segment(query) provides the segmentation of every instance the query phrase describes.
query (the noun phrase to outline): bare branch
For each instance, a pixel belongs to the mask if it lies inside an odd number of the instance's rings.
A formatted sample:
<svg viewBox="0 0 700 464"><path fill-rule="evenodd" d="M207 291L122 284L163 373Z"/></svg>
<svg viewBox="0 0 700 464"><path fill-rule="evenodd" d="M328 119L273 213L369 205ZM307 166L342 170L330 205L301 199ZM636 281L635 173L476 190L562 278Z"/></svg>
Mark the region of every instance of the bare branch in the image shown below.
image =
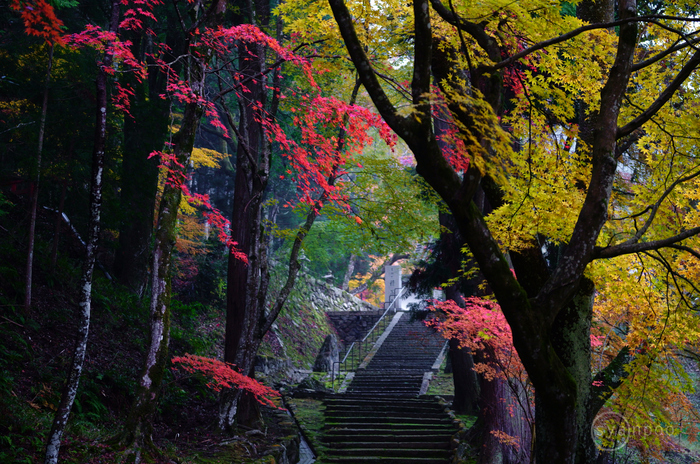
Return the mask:
<svg viewBox="0 0 700 464"><path fill-rule="evenodd" d="M676 250L684 251L694 256L695 258L700 259L700 252L697 251L687 246L674 244L675 245L670 245L669 248L678 249Z"/></svg>
<svg viewBox="0 0 700 464"><path fill-rule="evenodd" d="M670 99L700 63L700 51L696 51L693 55L686 63L678 74L670 84L648 108L633 120L617 130L617 139L630 134L636 129L640 127L655 115Z"/></svg>
<svg viewBox="0 0 700 464"><path fill-rule="evenodd" d="M659 199L652 206L645 208L645 212L651 209L651 212L645 223L632 238L623 243L623 245L637 243L650 227L661 204L677 185L700 176L700 170L696 171L696 172L684 177L676 179L663 193Z"/></svg>
<svg viewBox="0 0 700 464"><path fill-rule="evenodd" d="M595 247L592 259L606 259L628 254L660 249L661 248L669 247L687 238L700 234L700 227L696 227L665 239L648 242L634 243L625 243L609 247Z"/></svg>
<svg viewBox="0 0 700 464"><path fill-rule="evenodd" d="M24 126L33 124L36 122L34 121L30 121L32 122L21 123L9 129L3 130L5 131L0 132L0 134L3 134L7 132L12 131Z"/></svg>
<svg viewBox="0 0 700 464"><path fill-rule="evenodd" d="M679 284L677 278L679 278L688 284L696 294L700 294L700 290L694 283L684 276L675 271L671 265L662 254L656 251L657 256L648 252L644 252L645 255L661 263L668 272L671 277L681 299L685 304L687 308L694 309L694 310L698 307L686 299L686 294Z"/></svg>
<svg viewBox="0 0 700 464"><path fill-rule="evenodd" d="M633 65L632 68L632 72L637 71L649 66L657 62L671 54L686 48L695 44L700 43L700 37L697 37L691 40L687 40L682 43L669 48L648 59Z"/></svg>

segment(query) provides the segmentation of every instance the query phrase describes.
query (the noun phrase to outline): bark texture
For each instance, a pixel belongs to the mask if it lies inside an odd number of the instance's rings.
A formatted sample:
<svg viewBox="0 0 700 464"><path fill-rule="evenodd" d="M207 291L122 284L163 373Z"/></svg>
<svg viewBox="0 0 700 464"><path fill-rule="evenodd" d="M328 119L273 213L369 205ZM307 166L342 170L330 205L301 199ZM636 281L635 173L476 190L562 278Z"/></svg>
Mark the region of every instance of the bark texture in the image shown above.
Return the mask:
<svg viewBox="0 0 700 464"><path fill-rule="evenodd" d="M462 234L496 297L512 330L514 343L537 393L537 437L534 454L537 462L573 464L577 459L581 424L586 392L578 383L585 374L581 369L585 353L565 353L558 341L572 335L566 332L590 324L581 303L569 323L566 312L562 316L562 333L555 333L554 328L561 313L580 292L583 272L594 257L595 242L607 217L607 208L616 167L615 152L618 135L617 120L632 68L632 60L636 43L636 24L632 21L623 23L620 27L617 55L601 92L602 109L595 117L588 192L566 250L555 270L539 273L541 253L537 244L521 253L514 271L525 280L518 282L511 272L509 264L489 230L473 199L479 185L484 182L486 193L498 196L497 189L488 189L488 182L473 164L461 177L452 169L441 152L429 120L415 115L430 114L429 89L432 38L428 0L414 0L414 71L411 86L414 112L408 116L401 115L384 92L355 32L353 21L342 0L329 0L343 39L363 83L379 112L392 129L408 144L417 161L417 170L448 205ZM443 18L471 36L481 49L497 64L501 60L501 50L482 25L458 18L438 1L432 0L433 6ZM496 114L500 111L502 86L498 84L500 66L484 67L470 70L471 85L480 89ZM470 107L449 106L454 117L478 136L480 131L473 122ZM624 20L636 16L636 3L632 0L619 1L619 17ZM439 82L450 76L439 66L433 66Z"/></svg>
<svg viewBox="0 0 700 464"><path fill-rule="evenodd" d="M185 176L194 143L196 132L204 112L195 100L186 103L180 128L173 138L173 154L177 162L170 166L159 207L155 232L151 266L150 339L134 402L130 410L123 431L117 439L125 450L124 456L127 462L137 463L141 462L144 451L157 452L151 438L153 416L156 410L164 373L169 361L168 351L170 335L170 309L172 252L177 236L176 228L178 210L182 194L180 183ZM203 58L188 57L186 73L192 92L199 97L205 94L205 71L212 54L205 54ZM221 22L226 5L224 0L212 2L202 14L200 25L215 27ZM189 42L184 49L189 49Z"/></svg>
<svg viewBox="0 0 700 464"><path fill-rule="evenodd" d="M86 255L81 276L78 329L71 367L49 435L45 452L45 464L55 464L58 460L62 438L77 392L86 352L91 318L91 294L100 228L100 216L102 200L103 173L106 144L107 120L107 90L108 78L106 69L112 65L112 56L106 53L99 68L96 80L96 114L89 209L88 236L86 240ZM119 2L114 0L112 4L110 19L110 31L116 31L119 17Z"/></svg>

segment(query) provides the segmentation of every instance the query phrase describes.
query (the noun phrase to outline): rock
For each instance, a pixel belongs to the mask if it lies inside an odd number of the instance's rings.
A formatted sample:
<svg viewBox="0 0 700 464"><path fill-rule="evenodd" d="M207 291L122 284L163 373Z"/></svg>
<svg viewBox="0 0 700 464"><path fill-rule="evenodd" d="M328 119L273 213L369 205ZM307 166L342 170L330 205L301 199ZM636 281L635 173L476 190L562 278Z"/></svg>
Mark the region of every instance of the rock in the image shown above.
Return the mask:
<svg viewBox="0 0 700 464"><path fill-rule="evenodd" d="M334 334L330 334L325 339L313 366L313 372L330 372L333 368L333 364L339 361L338 341Z"/></svg>
<svg viewBox="0 0 700 464"><path fill-rule="evenodd" d="M308 375L295 389L295 391L306 391L329 392L333 391L327 388L326 388L322 382Z"/></svg>
<svg viewBox="0 0 700 464"><path fill-rule="evenodd" d="M255 371L258 373L270 376L278 376L291 368L291 364L288 360L258 355L256 356Z"/></svg>

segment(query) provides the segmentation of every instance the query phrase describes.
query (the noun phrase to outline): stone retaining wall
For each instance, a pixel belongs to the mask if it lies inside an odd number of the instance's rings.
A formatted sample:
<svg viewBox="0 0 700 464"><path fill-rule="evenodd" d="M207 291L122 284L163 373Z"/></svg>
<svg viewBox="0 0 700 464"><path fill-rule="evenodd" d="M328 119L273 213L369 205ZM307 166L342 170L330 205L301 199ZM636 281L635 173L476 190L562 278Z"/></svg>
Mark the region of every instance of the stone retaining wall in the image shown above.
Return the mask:
<svg viewBox="0 0 700 464"><path fill-rule="evenodd" d="M310 305L315 309L325 312L352 311L378 311L377 307L335 287L326 283L300 273L293 292L291 299L297 303Z"/></svg>
<svg viewBox="0 0 700 464"><path fill-rule="evenodd" d="M343 311L327 312L328 317L339 336L340 341L344 344L350 343L356 341L361 340L380 318L384 311L375 310L373 311Z"/></svg>

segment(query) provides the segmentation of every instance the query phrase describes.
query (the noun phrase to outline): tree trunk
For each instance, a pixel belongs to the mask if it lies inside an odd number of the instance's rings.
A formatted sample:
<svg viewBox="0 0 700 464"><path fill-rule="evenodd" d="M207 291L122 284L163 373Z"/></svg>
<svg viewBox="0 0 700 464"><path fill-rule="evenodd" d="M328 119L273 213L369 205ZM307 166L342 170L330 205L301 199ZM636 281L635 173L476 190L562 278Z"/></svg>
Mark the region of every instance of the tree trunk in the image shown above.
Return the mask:
<svg viewBox="0 0 700 464"><path fill-rule="evenodd" d="M262 203L269 173L270 160L268 148L263 139L263 129L258 121L265 117L254 105L259 104L262 109L265 104L265 93L262 79L251 79L245 86L246 100L240 103L239 139L236 154L236 172L234 192L234 201L231 224L235 225L231 231L232 239L238 243L238 247L248 258L247 264L233 256L229 256L227 286L227 307L224 361L235 364L241 374L250 376L254 375L254 359L259 346L258 333L260 322L263 317L268 278L265 233L262 224ZM254 426L260 419L257 403L250 396L242 396L240 391L223 392L220 405L219 426L222 430L230 429L236 421L247 426ZM264 65L265 49L260 44L246 44L238 47L242 76L260 76Z"/></svg>
<svg viewBox="0 0 700 464"><path fill-rule="evenodd" d="M99 68L96 80L96 99L97 103L90 198L88 233L86 241L86 256L81 277L79 326L71 367L47 442L45 453L45 464L57 464L62 438L78 389L86 351L91 317L91 294L100 228L100 215L102 198L103 173L106 144L107 114L107 69L112 65L112 55L105 54L102 64ZM116 31L119 15L119 1L113 0L110 21L110 31Z"/></svg>
<svg viewBox="0 0 700 464"><path fill-rule="evenodd" d="M135 400L129 413L121 440L132 462L140 463L142 448L155 449L151 439L153 418L157 404L164 373L169 360L168 353L170 330L170 309L172 250L177 238L177 215L182 193L176 180L166 182L159 208L151 266L152 266L150 315L150 341ZM184 170L188 164L194 142L195 133L203 112L196 103L187 103L180 130L174 137L174 153L179 164ZM177 167L170 167L174 170L168 174L172 179L178 179L178 172L174 171Z"/></svg>
<svg viewBox="0 0 700 464"><path fill-rule="evenodd" d="M348 260L348 265L341 284L340 288L344 291L349 292L349 282L353 275L355 266L355 261L357 257L355 254L351 254Z"/></svg>
<svg viewBox="0 0 700 464"><path fill-rule="evenodd" d="M40 121L36 165L33 188L31 190L31 202L30 225L28 237L28 246L25 277L25 296L24 307L25 313L28 313L31 307L33 268L34 246L38 204L39 189L41 174L41 167L45 125L47 111L49 87L53 62L54 44L50 44L45 84Z"/></svg>
<svg viewBox="0 0 700 464"><path fill-rule="evenodd" d="M162 85L164 80L157 77L162 71L156 67L149 67L149 79L141 84L130 78L132 86L135 90L135 97L130 109L131 117L127 115L124 121L124 143L121 184L121 203L130 206L123 211L123 216L119 231L119 247L115 256L114 269L115 277L138 296L143 294L148 282L148 262L150 254L150 242L152 234L158 177L158 160L154 157L149 160L149 154L162 148L163 141L168 129L168 102L160 98L159 94L163 93ZM138 56L142 40L134 36L133 53Z"/></svg>
<svg viewBox="0 0 700 464"><path fill-rule="evenodd" d="M478 422L482 428L482 446L479 453L478 464L517 464L530 462L531 444L531 432L529 424L521 408L520 401L526 400L524 391L514 391L508 380L497 378L490 380L482 379L481 388L480 405L481 409Z"/></svg>
<svg viewBox="0 0 700 464"><path fill-rule="evenodd" d="M479 398L480 392L478 380L476 374L473 369L474 367L473 357L467 350L460 348L458 339L453 338L449 340L449 353L452 370L454 386L454 398L452 407L457 414L477 415L479 410Z"/></svg>
<svg viewBox="0 0 700 464"><path fill-rule="evenodd" d="M136 394L136 398L131 408L122 433L117 438L125 449L125 456L128 462L139 463L144 449L155 452L156 448L152 441L152 424L157 405L165 370L169 362L168 352L170 333L170 310L172 251L177 237L177 215L182 194L181 183L187 172L197 130L204 111L198 104L196 98L186 104L180 128L172 140L172 150L176 161L170 165L159 207L151 265L150 341ZM204 95L205 70L212 55L205 59L189 59L186 73L191 91L196 96ZM219 0L210 6L204 14L201 24L211 28L221 23L226 4L223 0Z"/></svg>

